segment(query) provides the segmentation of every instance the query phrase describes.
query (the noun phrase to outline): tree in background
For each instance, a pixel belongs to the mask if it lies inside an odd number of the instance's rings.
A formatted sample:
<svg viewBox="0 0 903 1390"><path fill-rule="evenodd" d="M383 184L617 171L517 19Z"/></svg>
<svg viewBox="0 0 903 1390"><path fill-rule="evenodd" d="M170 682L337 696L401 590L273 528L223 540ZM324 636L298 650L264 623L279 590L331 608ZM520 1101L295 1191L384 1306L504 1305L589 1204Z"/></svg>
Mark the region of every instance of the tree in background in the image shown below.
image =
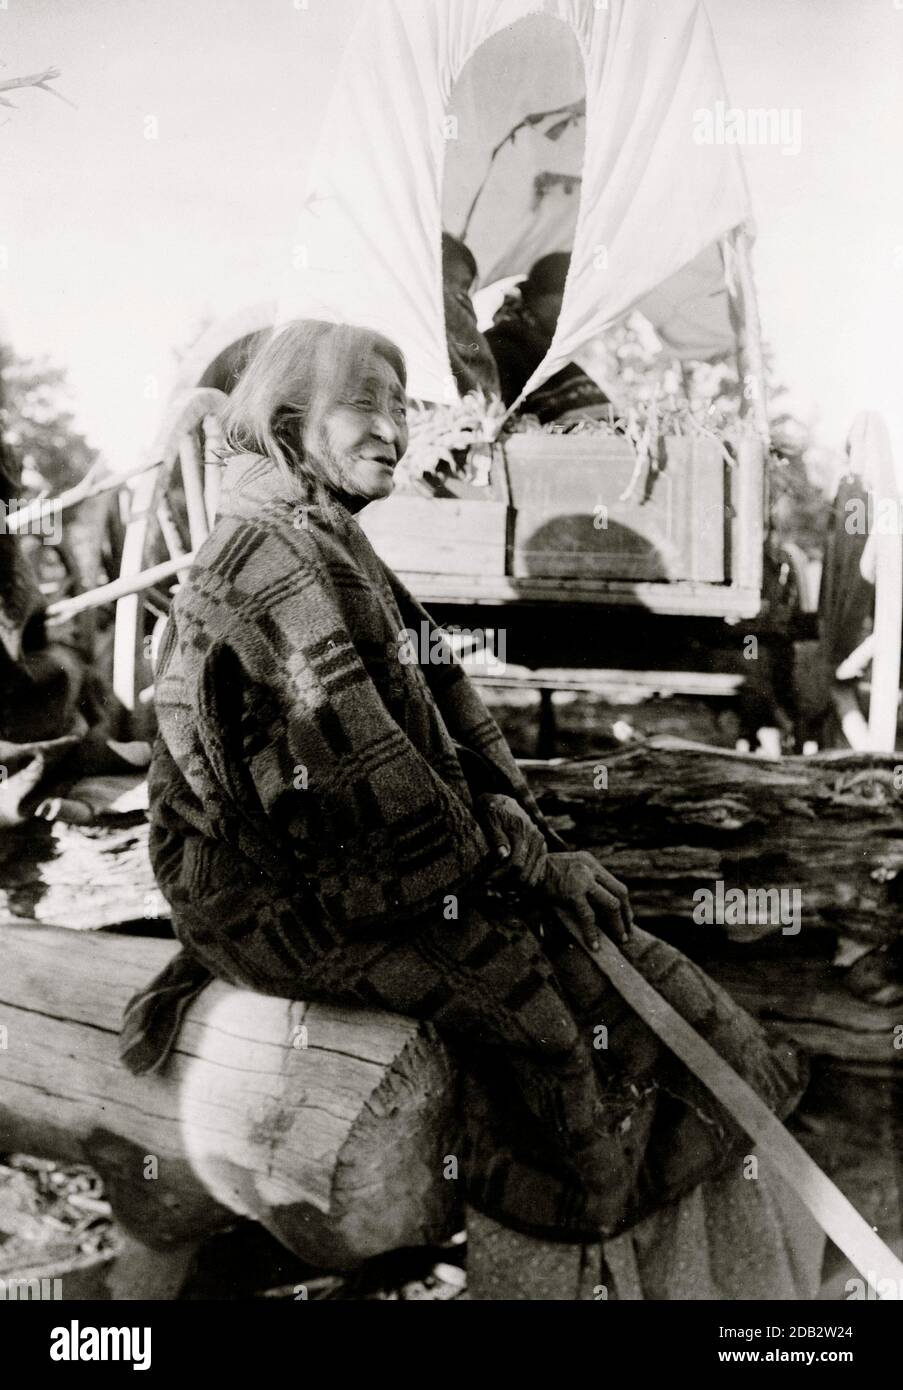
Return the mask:
<svg viewBox="0 0 903 1390"><path fill-rule="evenodd" d="M7 453L14 462L25 495L45 490L55 495L78 482L99 458L98 453L75 426L73 413L69 407L69 389L64 370L47 362L20 358L7 346L0 344L0 382L3 386L0 407L0 430Z"/></svg>
<svg viewBox="0 0 903 1390"><path fill-rule="evenodd" d="M75 424L65 370L44 360L21 359L9 346L0 342L0 441L3 464L3 502L17 501L41 495L57 496L81 481L101 457ZM3 537L0 561L0 588L10 588L14 571L20 596L25 575L22 560L26 559L46 603L88 589L114 577L118 571L118 501L115 494L86 499L63 513L59 541L48 542L33 535ZM111 619L111 611L98 614L88 613L55 634L90 656L97 628L104 629ZM22 622L21 602L11 605L11 591L6 604L6 621Z"/></svg>

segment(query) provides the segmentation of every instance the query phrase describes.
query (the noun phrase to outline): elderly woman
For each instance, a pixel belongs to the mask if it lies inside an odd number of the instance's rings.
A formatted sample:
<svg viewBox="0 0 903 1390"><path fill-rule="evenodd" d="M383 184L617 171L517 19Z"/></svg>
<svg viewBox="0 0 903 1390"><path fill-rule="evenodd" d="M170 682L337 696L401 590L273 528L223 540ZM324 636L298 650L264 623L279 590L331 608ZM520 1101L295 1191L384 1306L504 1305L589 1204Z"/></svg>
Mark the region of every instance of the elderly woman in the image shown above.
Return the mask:
<svg viewBox="0 0 903 1390"><path fill-rule="evenodd" d="M387 495L406 445L405 366L399 351L383 337L355 328L308 321L287 328L264 345L232 397L227 424L231 449L217 523L176 598L159 660L156 687L159 730L150 776L152 860L184 953L127 1011L122 1055L134 1072L162 1065L186 1004L211 976L273 995L381 1008L432 1021L456 1053L467 1085L459 1170L470 1204L515 1230L577 1243L617 1235L727 1169L734 1180L747 1142L715 1101L620 1000L592 958L603 930L782 1115L803 1089L800 1066L787 1046L769 1047L753 1022L678 952L633 927L626 889L588 853L569 851L547 827L496 725L455 661L421 665L399 650L400 635L430 619L374 552L354 516L367 502Z"/></svg>

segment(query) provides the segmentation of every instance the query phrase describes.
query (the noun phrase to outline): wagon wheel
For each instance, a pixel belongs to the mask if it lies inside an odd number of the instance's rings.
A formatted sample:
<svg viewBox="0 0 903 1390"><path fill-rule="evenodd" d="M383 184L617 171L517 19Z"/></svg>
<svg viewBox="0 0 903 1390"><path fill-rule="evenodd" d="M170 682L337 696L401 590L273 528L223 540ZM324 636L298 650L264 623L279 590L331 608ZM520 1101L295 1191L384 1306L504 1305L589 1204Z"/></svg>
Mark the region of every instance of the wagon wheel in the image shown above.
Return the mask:
<svg viewBox="0 0 903 1390"><path fill-rule="evenodd" d="M883 421L877 435L880 447L872 477L851 471L842 481L837 492L825 553L818 612L821 666L829 686L836 717L845 742L859 751L891 750L895 747L900 677L901 627L903 623L903 539L900 528L901 504ZM862 679L870 667L870 680L867 693L862 686ZM884 515L896 524L882 525Z"/></svg>
<svg viewBox="0 0 903 1390"><path fill-rule="evenodd" d="M132 497L122 550L121 578L148 575L148 581L138 592L119 599L116 606L113 676L114 692L131 715L135 736L147 735L153 730L153 666L176 585L209 533L216 513L221 473L219 450L222 440L221 419L228 397L214 388L195 388L180 395L169 411L157 445L160 466L140 476Z"/></svg>

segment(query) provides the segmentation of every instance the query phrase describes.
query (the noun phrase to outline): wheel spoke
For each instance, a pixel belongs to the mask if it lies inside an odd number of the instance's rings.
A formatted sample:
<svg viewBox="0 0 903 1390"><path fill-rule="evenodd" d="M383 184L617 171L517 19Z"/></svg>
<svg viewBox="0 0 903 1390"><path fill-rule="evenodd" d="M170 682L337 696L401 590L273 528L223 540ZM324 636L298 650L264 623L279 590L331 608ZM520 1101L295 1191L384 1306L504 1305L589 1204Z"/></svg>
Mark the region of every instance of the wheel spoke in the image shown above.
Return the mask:
<svg viewBox="0 0 903 1390"><path fill-rule="evenodd" d="M160 500L156 510L156 516L170 559L180 558L186 551L168 498L163 496Z"/></svg>
<svg viewBox="0 0 903 1390"><path fill-rule="evenodd" d="M214 525L219 502L222 474L222 462L225 441L221 421L215 413L205 416L203 423L204 449L204 492L207 518L210 529Z"/></svg>
<svg viewBox="0 0 903 1390"><path fill-rule="evenodd" d="M179 449L179 456L188 517L191 550L197 550L209 533L209 529L204 494L204 469L202 452L196 430L193 430L182 438Z"/></svg>

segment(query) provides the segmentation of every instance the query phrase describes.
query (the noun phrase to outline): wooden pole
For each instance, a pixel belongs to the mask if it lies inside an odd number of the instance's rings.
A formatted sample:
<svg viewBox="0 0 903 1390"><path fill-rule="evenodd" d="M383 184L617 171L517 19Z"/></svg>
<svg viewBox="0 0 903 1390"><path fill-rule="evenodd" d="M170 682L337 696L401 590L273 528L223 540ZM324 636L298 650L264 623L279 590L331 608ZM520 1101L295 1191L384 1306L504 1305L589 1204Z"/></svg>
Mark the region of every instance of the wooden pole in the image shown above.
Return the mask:
<svg viewBox="0 0 903 1390"><path fill-rule="evenodd" d="M136 594L175 576L193 564L195 556L193 552L164 562L135 575L120 578L107 584L68 599L49 605L46 611L48 625L57 625L65 622L82 612L116 601L126 596Z"/></svg>
<svg viewBox="0 0 903 1390"><path fill-rule="evenodd" d="M115 476L105 476L92 482L90 474L57 498L39 497L24 507L7 514L5 528L8 533L20 534L29 530L33 522L66 510L85 501L119 489L129 480L161 466L161 459L153 459Z"/></svg>
<svg viewBox="0 0 903 1390"><path fill-rule="evenodd" d="M732 531L733 571L735 582L761 592L767 504L767 484L765 464L770 447L770 430L766 400L767 385L762 344L761 324L751 260L749 232L742 226L734 229L729 239L728 278L732 321L737 339L737 360L741 391L741 416L753 421L754 437L747 436L740 443L732 492L735 498Z"/></svg>
<svg viewBox="0 0 903 1390"><path fill-rule="evenodd" d="M790 1186L833 1241L877 1293L888 1281L895 1290L895 1300L903 1300L903 1264L877 1235L841 1191L814 1162L744 1078L739 1075L642 976L609 938L602 935L598 951L591 953L575 931L574 938L628 1004L662 1042L696 1075L756 1144L758 1155L773 1167Z"/></svg>
<svg viewBox="0 0 903 1390"><path fill-rule="evenodd" d="M188 520L191 549L197 550L210 533L204 493L204 465L201 447L195 431L189 431L184 436L179 446L179 456Z"/></svg>
<svg viewBox="0 0 903 1390"><path fill-rule="evenodd" d="M732 292L733 314L738 347L738 363L742 396L741 414L751 414L758 434L766 451L770 446L770 428L767 409L767 385L763 353L761 321L751 259L750 235L745 226L734 229L730 236L736 277Z"/></svg>

